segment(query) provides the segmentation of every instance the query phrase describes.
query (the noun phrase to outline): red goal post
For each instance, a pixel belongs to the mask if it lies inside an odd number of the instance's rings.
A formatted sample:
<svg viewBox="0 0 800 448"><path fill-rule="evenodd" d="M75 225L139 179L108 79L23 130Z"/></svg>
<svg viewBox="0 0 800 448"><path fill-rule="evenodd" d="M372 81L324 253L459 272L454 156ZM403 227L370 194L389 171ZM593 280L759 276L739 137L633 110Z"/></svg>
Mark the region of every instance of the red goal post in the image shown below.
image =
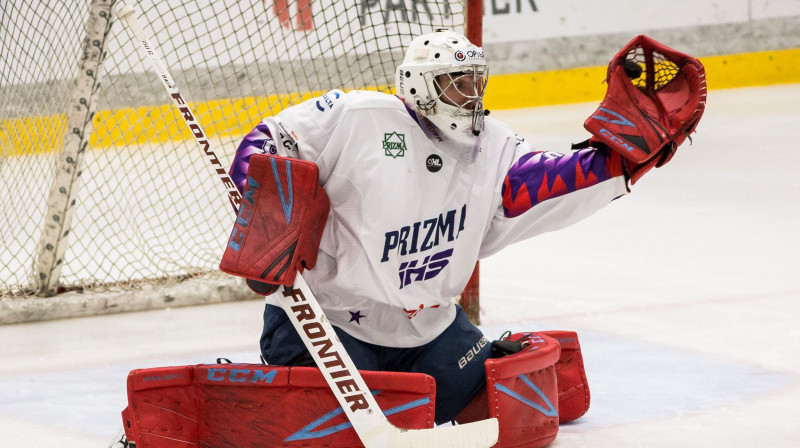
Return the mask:
<svg viewBox="0 0 800 448"><path fill-rule="evenodd" d="M476 262L474 270L467 285L461 294L459 301L470 321L476 325L480 325L480 263ZM482 46L483 26L482 28L483 8L483 0L466 0L466 37L474 44L478 46Z"/></svg>

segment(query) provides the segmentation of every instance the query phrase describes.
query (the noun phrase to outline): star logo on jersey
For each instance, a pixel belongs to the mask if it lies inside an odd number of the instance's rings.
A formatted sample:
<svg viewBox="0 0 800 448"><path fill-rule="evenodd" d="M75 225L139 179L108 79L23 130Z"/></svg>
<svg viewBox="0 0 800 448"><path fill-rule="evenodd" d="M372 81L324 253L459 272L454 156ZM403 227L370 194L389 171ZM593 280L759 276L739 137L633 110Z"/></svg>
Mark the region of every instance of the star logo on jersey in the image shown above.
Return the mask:
<svg viewBox="0 0 800 448"><path fill-rule="evenodd" d="M391 156L392 158L403 157L406 149L405 136L404 134L400 134L396 132L385 133L383 142L382 142L384 151L386 156Z"/></svg>
<svg viewBox="0 0 800 448"><path fill-rule="evenodd" d="M355 322L360 325L360 319L364 318L367 316L361 314L360 310L355 312L350 311L351 317L349 322Z"/></svg>

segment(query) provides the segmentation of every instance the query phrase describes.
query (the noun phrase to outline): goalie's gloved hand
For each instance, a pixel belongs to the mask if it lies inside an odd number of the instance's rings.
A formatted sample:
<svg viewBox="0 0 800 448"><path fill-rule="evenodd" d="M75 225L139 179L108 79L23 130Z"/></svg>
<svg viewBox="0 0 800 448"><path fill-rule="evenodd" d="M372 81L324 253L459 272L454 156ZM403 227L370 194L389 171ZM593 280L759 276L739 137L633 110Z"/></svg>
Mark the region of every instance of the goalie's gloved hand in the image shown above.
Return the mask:
<svg viewBox="0 0 800 448"><path fill-rule="evenodd" d="M623 159L625 169L632 186L645 174L653 168L661 167L671 160L677 150L678 143L674 142L669 142L653 157L649 159L645 162L640 164L636 164L630 160Z"/></svg>
<svg viewBox="0 0 800 448"><path fill-rule="evenodd" d="M678 146L683 143L696 128L705 108L706 96L706 83L703 65L696 59L665 46L645 36L638 36L626 45L611 61L607 74L608 91L600 106L584 123L584 127L593 134L590 146L597 147L601 143L624 158L630 180L632 184L653 167L663 166L672 158Z"/></svg>
<svg viewBox="0 0 800 448"><path fill-rule="evenodd" d="M504 340L496 340L491 342L491 353L490 358L499 358L520 352L523 348L522 343L518 341Z"/></svg>
<svg viewBox="0 0 800 448"><path fill-rule="evenodd" d="M273 294L278 291L281 285L277 284L272 284L254 280L250 279L246 279L246 283L249 288L254 292L260 295L267 296Z"/></svg>
<svg viewBox="0 0 800 448"><path fill-rule="evenodd" d="M613 150L601 140L595 138L591 138L583 142L577 143L572 145L572 150L578 150L588 148L606 152L610 158L614 158L614 164L620 164L623 168L626 179L630 181L631 185L635 184L644 174L653 168L657 168L662 166L671 160L677 150L677 144L673 142L663 147L657 155L643 163L639 164L625 158L618 152Z"/></svg>

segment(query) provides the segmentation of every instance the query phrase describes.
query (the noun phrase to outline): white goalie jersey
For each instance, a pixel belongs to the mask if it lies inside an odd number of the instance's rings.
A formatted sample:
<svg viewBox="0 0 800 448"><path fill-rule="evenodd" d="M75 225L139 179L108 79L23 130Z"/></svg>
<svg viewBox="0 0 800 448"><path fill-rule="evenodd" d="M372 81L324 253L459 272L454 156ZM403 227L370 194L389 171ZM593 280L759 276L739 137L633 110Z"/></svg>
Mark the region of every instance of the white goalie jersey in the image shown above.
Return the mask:
<svg viewBox="0 0 800 448"><path fill-rule="evenodd" d="M526 142L502 123L487 117L479 141L479 152L474 163L463 163L452 157L422 130L423 121L396 96L376 92L335 90L264 119L245 139L237 152L231 175L238 182L244 176L251 153L266 152L312 161L319 167L319 182L328 195L332 206L324 232L316 266L303 274L331 323L364 342L391 347L417 347L434 339L453 321L456 309L452 299L465 288L476 262L512 243L571 224L586 217L627 191L625 176L610 162L609 154L592 149L565 155L531 150ZM267 302L279 306L277 297L267 297Z"/></svg>

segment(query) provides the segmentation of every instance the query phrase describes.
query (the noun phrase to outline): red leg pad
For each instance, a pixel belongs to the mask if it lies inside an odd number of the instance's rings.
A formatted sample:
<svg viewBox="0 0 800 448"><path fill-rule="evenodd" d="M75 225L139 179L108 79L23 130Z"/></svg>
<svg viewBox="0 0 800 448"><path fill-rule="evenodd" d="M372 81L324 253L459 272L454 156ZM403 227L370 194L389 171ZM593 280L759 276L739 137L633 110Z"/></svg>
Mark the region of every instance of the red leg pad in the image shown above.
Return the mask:
<svg viewBox="0 0 800 448"><path fill-rule="evenodd" d="M507 339L522 342L523 348L520 352L500 358L490 358L485 363L490 416L498 419L500 431L497 448L510 448L515 447L536 448L545 446L554 440L557 434L559 422L558 411L558 395L556 379L555 364L559 360L560 348L558 342L554 339L541 333L517 333Z"/></svg>
<svg viewBox="0 0 800 448"><path fill-rule="evenodd" d="M559 360L555 366L557 376L559 417L560 423L566 423L577 419L587 413L590 403L590 394L579 343L577 333L572 331L544 331L540 333L556 339L560 343L561 351Z"/></svg>
<svg viewBox="0 0 800 448"><path fill-rule="evenodd" d="M128 406L123 412L123 422L128 440L136 443L136 448L223 447L258 448L273 446L290 447L359 447L363 446L318 369L309 367L281 367L256 364L225 364L156 368L131 371L128 377ZM434 424L435 383L432 377L418 373L382 372L362 371L362 376L391 423L401 428L412 429L432 428Z"/></svg>

